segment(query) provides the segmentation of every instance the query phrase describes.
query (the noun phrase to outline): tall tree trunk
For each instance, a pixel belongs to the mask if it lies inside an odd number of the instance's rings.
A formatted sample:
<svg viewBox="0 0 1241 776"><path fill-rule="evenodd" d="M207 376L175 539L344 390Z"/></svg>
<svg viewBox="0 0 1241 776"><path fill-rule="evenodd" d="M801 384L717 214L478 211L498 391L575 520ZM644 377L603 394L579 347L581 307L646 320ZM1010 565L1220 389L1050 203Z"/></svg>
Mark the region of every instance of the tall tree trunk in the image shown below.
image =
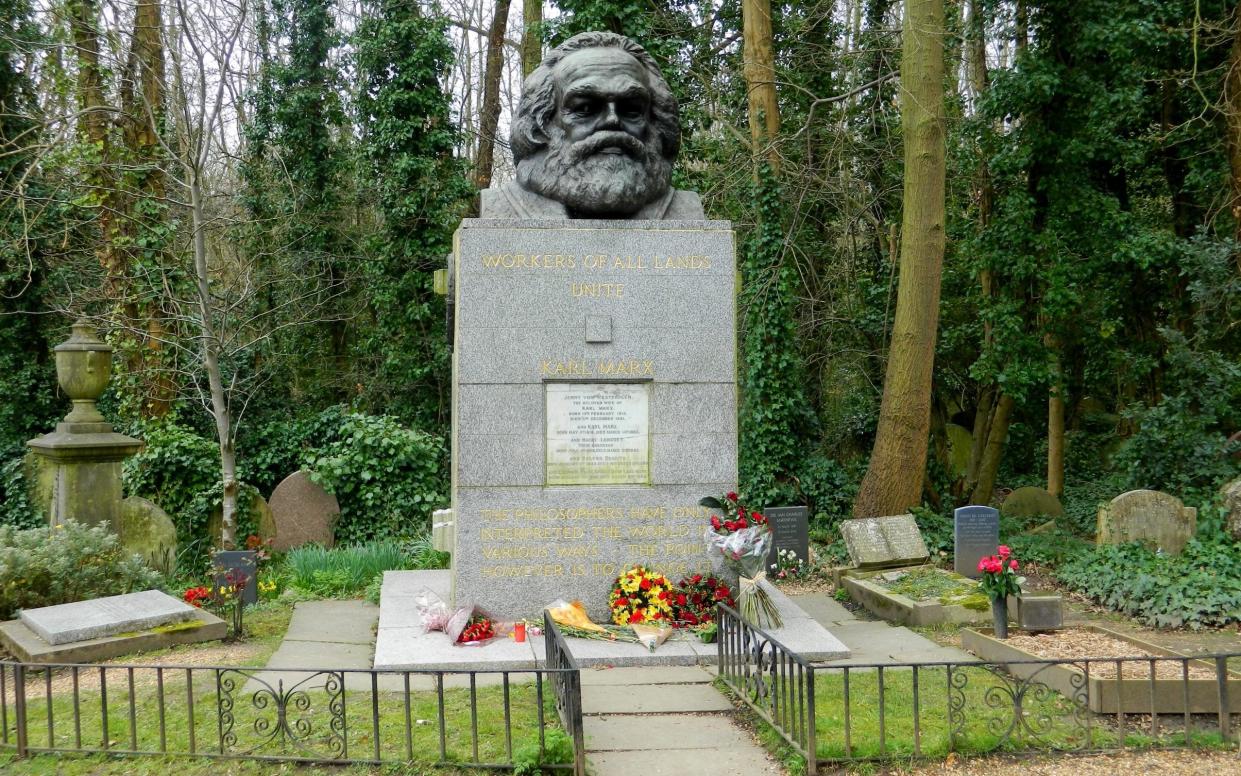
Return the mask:
<svg viewBox="0 0 1241 776"><path fill-rule="evenodd" d="M996 404L996 410L990 426L985 452L979 470L978 480L970 497L970 503L985 505L990 503L992 499L999 465L1001 460L1004 442L1008 429L1010 416L1014 401L1010 395L1002 394Z"/></svg>
<svg viewBox="0 0 1241 776"><path fill-rule="evenodd" d="M920 503L927 452L932 380L945 236L945 130L944 121L943 0L908 0L905 15L900 99L905 150L905 172L899 282L896 311L875 445L852 512L856 518L901 513Z"/></svg>
<svg viewBox="0 0 1241 776"><path fill-rule="evenodd" d="M523 0L523 34L521 42L521 58L523 78L529 76L541 61L542 55L541 27L543 20L543 7L542 0Z"/></svg>
<svg viewBox="0 0 1241 776"><path fill-rule="evenodd" d="M105 297L122 307L128 295L128 261L124 252L117 247L119 205L116 186L109 163L112 153L108 129L111 111L105 96L99 50L98 7L95 0L72 0L69 6L71 29L77 61L76 92L78 108L81 113L77 128L80 139L92 148L96 158L88 164L87 178L98 207L98 222L100 237L96 253L105 274L104 287Z"/></svg>
<svg viewBox="0 0 1241 776"><path fill-rule="evenodd" d="M1051 381L1048 398L1048 427L1047 436L1048 448L1046 489L1052 494L1059 497L1063 494L1064 480L1065 406L1060 347L1056 338L1048 334L1046 341L1050 356L1050 372Z"/></svg>
<svg viewBox="0 0 1241 776"><path fill-rule="evenodd" d="M1231 195L1230 208L1234 221L1235 239L1241 243L1241 4L1240 3L1234 12L1234 38L1229 63L1229 69L1225 85L1225 101L1227 113L1228 139L1228 151L1231 173ZM1239 271L1241 271L1241 251L1236 256Z"/></svg>
<svg viewBox="0 0 1241 776"><path fill-rule="evenodd" d="M503 69L503 46L511 0L497 0L489 33L484 84L484 94L480 120L479 145L474 174L476 186L480 190L490 187L493 171L495 138L500 114L500 81Z"/></svg>
<svg viewBox="0 0 1241 776"><path fill-rule="evenodd" d="M764 156L774 171L779 169L779 158L774 142L778 135L780 123L775 78L770 0L742 0L743 26L743 68L748 94L748 114L753 156L756 160Z"/></svg>

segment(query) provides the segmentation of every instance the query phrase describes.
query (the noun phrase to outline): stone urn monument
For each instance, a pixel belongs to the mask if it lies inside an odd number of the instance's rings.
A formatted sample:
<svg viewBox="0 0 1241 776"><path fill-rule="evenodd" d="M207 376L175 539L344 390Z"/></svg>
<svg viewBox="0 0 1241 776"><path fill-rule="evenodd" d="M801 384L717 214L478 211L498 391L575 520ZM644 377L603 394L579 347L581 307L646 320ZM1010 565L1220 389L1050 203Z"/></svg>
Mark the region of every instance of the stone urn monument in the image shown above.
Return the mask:
<svg viewBox="0 0 1241 776"><path fill-rule="evenodd" d="M73 324L70 338L54 349L58 382L62 390L73 402L71 411L53 432L29 441L28 446L52 472L52 490L50 504L45 504L51 526L70 519L85 524L103 524L115 529L120 522L122 494L121 462L141 449L143 442L114 431L97 409L96 402L110 380L112 348L100 340L89 322L80 320Z"/></svg>

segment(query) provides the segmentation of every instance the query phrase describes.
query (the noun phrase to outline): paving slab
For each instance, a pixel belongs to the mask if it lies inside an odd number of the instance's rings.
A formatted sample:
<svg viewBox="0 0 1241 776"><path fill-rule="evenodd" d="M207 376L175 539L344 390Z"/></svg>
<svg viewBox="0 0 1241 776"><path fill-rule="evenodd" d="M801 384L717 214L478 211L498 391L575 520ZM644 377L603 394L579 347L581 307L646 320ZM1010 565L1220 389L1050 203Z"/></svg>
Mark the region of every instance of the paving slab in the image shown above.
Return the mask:
<svg viewBox="0 0 1241 776"><path fill-rule="evenodd" d="M583 714L633 714L686 712L690 713L732 711L732 704L711 685L702 684L621 686L594 686L582 696Z"/></svg>
<svg viewBox="0 0 1241 776"><path fill-rule="evenodd" d="M519 644L507 637L495 639L482 646L455 646L442 631L425 632L420 628L393 628L379 629L374 652L373 667L380 670L518 670L534 668L542 663L542 643L535 650L533 638Z"/></svg>
<svg viewBox="0 0 1241 776"><path fill-rule="evenodd" d="M784 773L783 768L777 764L761 749L753 747L745 750L729 750L719 757L706 757L701 749L649 751L651 750L603 752L592 754L589 759L591 765L590 772L593 776L633 776L638 773L647 776L752 776L769 774L773 776ZM639 741L649 741L653 736L649 734ZM723 738L729 734L716 731ZM736 734L747 735L738 729Z"/></svg>
<svg viewBox="0 0 1241 776"><path fill-rule="evenodd" d="M790 596L793 602L815 620L826 627L832 627L836 624L857 621L856 615L846 608L831 595L826 593L812 593L802 595Z"/></svg>
<svg viewBox="0 0 1241 776"><path fill-rule="evenodd" d="M583 719L586 746L589 751L601 752L643 749L667 751L674 750L743 750L754 746L747 736L720 736L720 729L732 724L730 716L723 713L709 714L636 714L586 715ZM660 735L652 736L651 730L658 730Z"/></svg>
<svg viewBox="0 0 1241 776"><path fill-rule="evenodd" d="M604 686L618 686L710 683L713 675L699 666L643 667L604 667L581 670L581 682L583 687Z"/></svg>
<svg viewBox="0 0 1241 776"><path fill-rule="evenodd" d="M365 601L342 600L324 600L297 603L284 640L369 645L374 644L374 630L379 617L379 608Z"/></svg>

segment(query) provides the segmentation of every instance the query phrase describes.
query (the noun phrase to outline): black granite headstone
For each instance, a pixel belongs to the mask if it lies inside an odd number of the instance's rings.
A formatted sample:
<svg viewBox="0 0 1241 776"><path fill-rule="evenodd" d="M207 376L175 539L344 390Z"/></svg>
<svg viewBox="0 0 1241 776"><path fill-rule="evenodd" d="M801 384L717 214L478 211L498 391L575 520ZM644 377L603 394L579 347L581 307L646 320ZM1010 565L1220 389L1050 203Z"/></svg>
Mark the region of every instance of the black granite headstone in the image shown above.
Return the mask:
<svg viewBox="0 0 1241 776"><path fill-rule="evenodd" d="M803 563L809 563L808 507L801 506L795 507L775 507L762 511L772 527L773 540L768 563L768 574L772 571L772 566L777 564L779 550L792 550Z"/></svg>
<svg viewBox="0 0 1241 776"><path fill-rule="evenodd" d="M972 578L979 578L978 563L982 557L996 554L999 541L999 511L989 506L972 505L958 508L954 511L954 570L961 575Z"/></svg>
<svg viewBox="0 0 1241 776"><path fill-rule="evenodd" d="M213 556L214 583L216 588L233 586L237 580L245 579L245 583L242 593L243 604L255 604L258 599L256 553L252 551L218 551Z"/></svg>

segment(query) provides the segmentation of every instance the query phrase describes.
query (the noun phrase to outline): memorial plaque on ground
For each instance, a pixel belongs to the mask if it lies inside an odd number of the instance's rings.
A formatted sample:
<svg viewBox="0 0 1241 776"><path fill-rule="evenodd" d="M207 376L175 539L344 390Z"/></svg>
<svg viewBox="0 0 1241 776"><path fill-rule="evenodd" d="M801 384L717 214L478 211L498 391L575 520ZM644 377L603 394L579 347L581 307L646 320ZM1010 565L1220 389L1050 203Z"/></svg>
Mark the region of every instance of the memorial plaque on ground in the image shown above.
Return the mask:
<svg viewBox="0 0 1241 776"><path fill-rule="evenodd" d="M238 580L243 580L242 600L244 604L254 604L258 600L256 552L250 551L219 551L212 556L213 564L214 582L217 588L235 586Z"/></svg>
<svg viewBox="0 0 1241 776"><path fill-rule="evenodd" d="M618 572L641 563L674 578L710 566L703 535L710 510L697 505L702 496L735 490L737 472L733 234L728 222L612 221L510 221L467 219L456 235L453 441L454 595L457 601L470 601L497 616L531 616L556 598L581 599L595 618L606 618L608 591ZM608 342L589 326L588 317L610 319Z"/></svg>
<svg viewBox="0 0 1241 776"><path fill-rule="evenodd" d="M912 514L873 518L847 519L841 525L841 533L854 566L860 569L910 565L924 562L929 555L922 537Z"/></svg>
<svg viewBox="0 0 1241 776"><path fill-rule="evenodd" d="M954 511L954 569L958 574L976 579L982 576L977 567L979 560L984 556L995 555L999 542L999 511L989 506L971 505L958 508Z"/></svg>
<svg viewBox="0 0 1241 776"><path fill-rule="evenodd" d="M194 618L197 609L156 589L146 591L33 609L23 610L20 615L21 622L50 645L58 645L138 631Z"/></svg>
<svg viewBox="0 0 1241 776"><path fill-rule="evenodd" d="M792 551L804 564L809 562L808 508L803 506L794 507L774 507L763 510L763 514L767 517L772 528L772 545L769 562L769 575L772 566L778 564L778 553L782 550Z"/></svg>

